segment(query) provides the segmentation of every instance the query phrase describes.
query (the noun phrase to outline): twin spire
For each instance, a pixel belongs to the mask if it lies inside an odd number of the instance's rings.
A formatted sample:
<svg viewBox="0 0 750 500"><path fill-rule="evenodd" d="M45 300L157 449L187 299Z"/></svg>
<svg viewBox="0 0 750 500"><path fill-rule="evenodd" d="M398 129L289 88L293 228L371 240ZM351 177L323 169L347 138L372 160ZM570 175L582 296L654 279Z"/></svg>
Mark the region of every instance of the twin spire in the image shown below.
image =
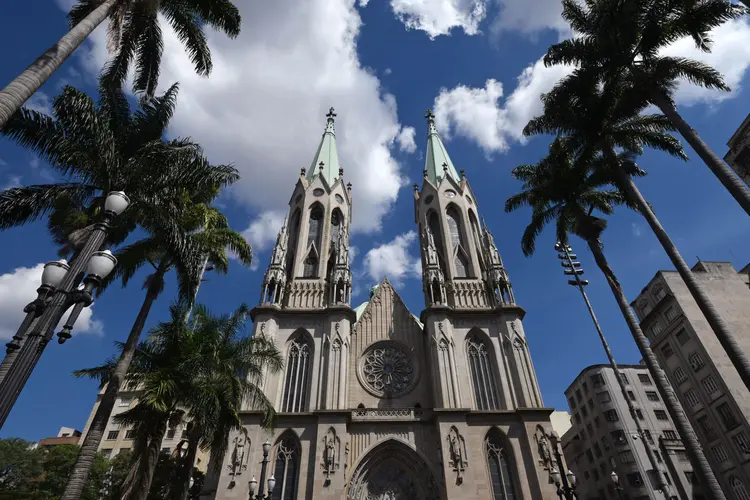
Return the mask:
<svg viewBox="0 0 750 500"><path fill-rule="evenodd" d="M314 157L311 166L306 172L307 179L312 180L315 176L321 175L330 187L341 174L341 170L336 145L336 140L334 123L336 114L332 106L326 115L327 123L320 144ZM437 131L435 124L435 116L429 108L425 116L428 123L428 135L425 166L424 172L427 179L436 185L447 175L453 178L456 182L460 182L460 177Z"/></svg>

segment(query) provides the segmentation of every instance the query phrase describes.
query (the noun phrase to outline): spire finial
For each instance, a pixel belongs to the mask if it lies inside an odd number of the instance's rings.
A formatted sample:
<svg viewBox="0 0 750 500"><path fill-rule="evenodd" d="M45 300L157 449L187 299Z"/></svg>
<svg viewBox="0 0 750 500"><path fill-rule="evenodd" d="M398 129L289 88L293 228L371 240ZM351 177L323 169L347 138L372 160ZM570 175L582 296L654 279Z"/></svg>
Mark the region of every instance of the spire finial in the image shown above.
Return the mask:
<svg viewBox="0 0 750 500"><path fill-rule="evenodd" d="M321 174L324 168L324 164L325 165L323 161L319 161L321 162L318 164L319 169L321 172Z"/></svg>
<svg viewBox="0 0 750 500"><path fill-rule="evenodd" d="M339 177L343 177L344 171L344 169L340 167L339 170L338 175L339 173Z"/></svg>
<svg viewBox="0 0 750 500"><path fill-rule="evenodd" d="M306 174L306 170L303 166L300 170L301 172L301 176L305 176Z"/></svg>
<svg viewBox="0 0 750 500"><path fill-rule="evenodd" d="M448 165L447 162L443 162L442 166L444 173L448 174L447 173L448 169Z"/></svg>
<svg viewBox="0 0 750 500"><path fill-rule="evenodd" d="M335 117L338 115L335 112L334 107L330 107L329 110L329 111L326 115L326 117L328 121L333 122Z"/></svg>
<svg viewBox="0 0 750 500"><path fill-rule="evenodd" d="M428 124L434 123L434 120L435 116L431 109L429 107L426 112L425 116L426 120L427 118Z"/></svg>

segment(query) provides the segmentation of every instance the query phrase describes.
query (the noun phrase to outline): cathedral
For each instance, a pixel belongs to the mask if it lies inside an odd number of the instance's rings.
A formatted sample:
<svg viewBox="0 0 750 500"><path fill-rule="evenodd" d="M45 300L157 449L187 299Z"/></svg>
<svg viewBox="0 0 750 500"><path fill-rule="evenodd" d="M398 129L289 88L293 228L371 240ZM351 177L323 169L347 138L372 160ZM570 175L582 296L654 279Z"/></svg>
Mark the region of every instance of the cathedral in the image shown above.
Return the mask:
<svg viewBox="0 0 750 500"><path fill-rule="evenodd" d="M200 498L221 500L254 498L334 500L544 500L558 497L549 475L551 462L547 445L552 409L544 407L522 322L525 313L515 300L509 277L492 236L480 217L479 206L463 169L457 172L437 132L432 112L427 111L428 132L423 184L414 186L415 221L419 234L425 307L418 317L409 311L387 278L370 290L368 301L352 308L352 275L349 264L349 232L355 195L337 155L334 121L336 116L331 108L322 139L309 169L302 169L290 199L288 218L280 231L263 282L260 303L253 311L253 334L271 337L286 359L282 372L267 375L258 383L279 413L273 429L262 428L261 414L249 406L241 415L244 427L230 436L227 455L218 469L211 466Z"/></svg>

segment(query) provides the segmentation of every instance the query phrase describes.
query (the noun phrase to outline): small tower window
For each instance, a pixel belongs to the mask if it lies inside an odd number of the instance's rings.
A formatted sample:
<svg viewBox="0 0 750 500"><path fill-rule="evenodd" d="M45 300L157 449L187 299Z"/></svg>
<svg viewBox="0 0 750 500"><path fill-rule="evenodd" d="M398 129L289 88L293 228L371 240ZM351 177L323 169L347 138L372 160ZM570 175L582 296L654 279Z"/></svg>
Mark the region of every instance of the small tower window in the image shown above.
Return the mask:
<svg viewBox="0 0 750 500"><path fill-rule="evenodd" d="M492 490L492 500L515 500L516 498L512 475L511 455L505 445L504 441L497 431L493 430L489 434L486 440L486 456L490 475Z"/></svg>
<svg viewBox="0 0 750 500"><path fill-rule="evenodd" d="M447 221L450 233L452 256L456 270L456 278L463 278L468 277L469 273L469 260L467 255L465 242L463 241L460 215L454 206L450 206L446 211Z"/></svg>
<svg viewBox="0 0 750 500"><path fill-rule="evenodd" d="M274 472L274 476L276 480L276 485L270 497L274 500L293 500L297 498L298 480L300 465L300 450L299 443L295 436L287 434L277 446Z"/></svg>
<svg viewBox="0 0 750 500"><path fill-rule="evenodd" d="M284 394L282 406L282 411L287 412L299 412L306 411L307 398L306 398L310 367L310 347L304 334L300 332L296 334L290 344L288 352L286 367L286 377L284 389Z"/></svg>
<svg viewBox="0 0 750 500"><path fill-rule="evenodd" d="M440 226L440 222L437 213L433 212L430 212L428 223L429 228L433 236L438 254L438 258L441 270L445 276L443 241L443 233Z"/></svg>
<svg viewBox="0 0 750 500"><path fill-rule="evenodd" d="M300 228L300 217L301 213L299 209L297 209L292 216L290 227L290 235L286 265L286 273L287 277L291 277L293 271L295 259L297 254L297 246Z"/></svg>
<svg viewBox="0 0 750 500"><path fill-rule="evenodd" d="M472 230L472 234L474 239L474 243L476 248L477 256L480 268L484 272L486 268L484 258L482 250L481 234L479 225L476 217L472 210L469 210L469 217Z"/></svg>
<svg viewBox="0 0 750 500"><path fill-rule="evenodd" d="M323 224L323 210L321 204L315 204L310 211L308 227L307 248L307 254L304 261L303 274L303 278L315 278L318 274L318 265L320 254Z"/></svg>
<svg viewBox="0 0 750 500"><path fill-rule="evenodd" d="M472 386L477 409L482 410L494 410L499 409L496 386L489 354L490 351L482 338L475 334L471 334L467 341L466 349Z"/></svg>

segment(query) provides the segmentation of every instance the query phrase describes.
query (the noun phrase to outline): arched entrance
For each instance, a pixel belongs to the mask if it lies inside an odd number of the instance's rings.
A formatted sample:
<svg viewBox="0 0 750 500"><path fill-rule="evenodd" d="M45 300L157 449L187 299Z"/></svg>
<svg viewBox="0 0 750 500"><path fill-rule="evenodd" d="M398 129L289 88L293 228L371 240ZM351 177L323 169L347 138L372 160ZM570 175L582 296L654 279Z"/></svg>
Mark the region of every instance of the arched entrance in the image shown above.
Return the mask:
<svg viewBox="0 0 750 500"><path fill-rule="evenodd" d="M419 455L403 443L393 440L389 440L375 447L362 459L353 473L348 492L347 500L441 500L440 489L430 468Z"/></svg>

